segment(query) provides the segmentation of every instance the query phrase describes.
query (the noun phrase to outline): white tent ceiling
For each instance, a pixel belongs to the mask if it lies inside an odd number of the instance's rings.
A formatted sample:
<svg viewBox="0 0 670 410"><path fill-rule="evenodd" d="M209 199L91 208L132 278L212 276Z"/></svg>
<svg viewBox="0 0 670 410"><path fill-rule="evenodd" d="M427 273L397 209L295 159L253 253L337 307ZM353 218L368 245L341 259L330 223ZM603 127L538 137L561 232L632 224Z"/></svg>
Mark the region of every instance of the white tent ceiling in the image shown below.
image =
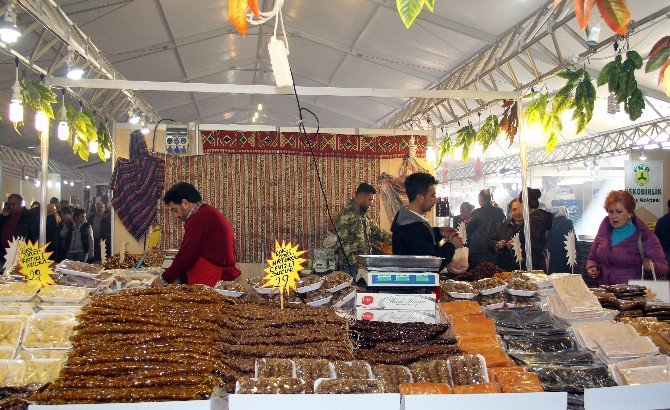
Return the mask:
<svg viewBox="0 0 670 410"><path fill-rule="evenodd" d="M411 28L406 31L397 13L394 0L285 0L284 15L290 48L290 64L298 85L315 86L398 88L428 88L522 20L547 4L547 0L436 0L434 15L425 9ZM272 32L272 24L250 27L246 37L238 35L227 18L228 1L139 0L56 0L62 9L92 41L127 80L139 80L247 84L275 84L266 48ZM221 95L148 91L140 93L162 118L179 122L196 121L200 123L250 124L258 102L264 106L257 124L296 126L297 110L293 96ZM302 97L302 104L317 113L322 127L367 128L380 127L409 101L404 99L369 97L365 98L327 97ZM640 75L638 80L656 109L648 108L639 122L670 114L670 102L660 91L654 74ZM666 17L631 36L630 46L645 56L655 41L670 31L670 20ZM589 131L603 131L631 124L623 114L612 117L606 115L606 91L599 89L599 99ZM35 133L26 126L22 138L15 134L10 123L4 120L0 129L1 144L23 149L39 145ZM13 77L13 59L8 56L0 61L0 103L5 113ZM629 1L633 19L639 20L669 5L670 1ZM582 45L565 30L556 34L565 57L583 52ZM54 158L71 165L84 165L62 142L54 141L51 152ZM583 64L597 72L615 52L608 48L593 56ZM545 72L556 67L550 58L536 56L537 70ZM35 41L24 37L14 47L23 54L29 54ZM522 67L516 67L520 83L533 79ZM49 51L37 63L48 66L57 54ZM260 0L261 10L270 10L274 0ZM546 83L550 91L560 87L560 81L551 80ZM506 151L495 146L488 155L499 156ZM503 77L497 76L501 88L512 89ZM603 38L613 35L606 24L602 24ZM579 29L574 20L568 24L578 34ZM595 9L591 20L598 21L600 17ZM92 166L91 170L105 170L109 167ZM542 44L553 49L549 38ZM64 68L53 74L63 75ZM575 137L566 133L566 139Z"/></svg>

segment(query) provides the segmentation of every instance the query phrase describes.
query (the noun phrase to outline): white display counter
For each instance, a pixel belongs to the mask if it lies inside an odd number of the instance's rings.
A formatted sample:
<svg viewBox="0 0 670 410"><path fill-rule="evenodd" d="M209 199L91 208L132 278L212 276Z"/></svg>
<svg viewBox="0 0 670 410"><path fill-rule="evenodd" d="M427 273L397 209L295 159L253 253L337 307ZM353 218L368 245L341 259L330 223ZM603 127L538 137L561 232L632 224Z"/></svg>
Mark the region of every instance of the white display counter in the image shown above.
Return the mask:
<svg viewBox="0 0 670 410"><path fill-rule="evenodd" d="M233 394L228 396L228 410L235 410L359 410L400 410L400 394L308 394L286 395L262 394Z"/></svg>
<svg viewBox="0 0 670 410"><path fill-rule="evenodd" d="M91 404L45 405L30 405L29 410L119 410L123 409L150 410L225 410L225 399L216 397L209 400L176 401L162 402L128 403Z"/></svg>
<svg viewBox="0 0 670 410"><path fill-rule="evenodd" d="M565 410L567 406L567 392L547 392L545 393L493 394L457 394L435 395L417 395L403 396L402 400L401 409L406 410L447 409L470 410L492 409L499 410L538 409L547 410ZM373 404L372 409L377 407Z"/></svg>
<svg viewBox="0 0 670 410"><path fill-rule="evenodd" d="M623 386L595 389L585 389L584 401L585 410L627 410L634 409L639 410L666 409L670 408L670 383L657 383L650 384Z"/></svg>

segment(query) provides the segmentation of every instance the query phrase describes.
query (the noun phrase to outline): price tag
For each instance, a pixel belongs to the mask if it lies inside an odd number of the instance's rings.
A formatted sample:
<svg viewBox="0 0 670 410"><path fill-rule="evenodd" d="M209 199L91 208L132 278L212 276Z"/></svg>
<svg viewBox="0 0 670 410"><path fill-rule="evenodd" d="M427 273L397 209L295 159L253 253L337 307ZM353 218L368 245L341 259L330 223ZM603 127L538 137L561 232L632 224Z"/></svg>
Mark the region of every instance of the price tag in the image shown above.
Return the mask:
<svg viewBox="0 0 670 410"><path fill-rule="evenodd" d="M32 242L28 241L20 246L19 262L21 273L25 276L26 280L29 284L33 283L41 286L54 285L55 283L51 278L53 271L48 267L54 262L49 259L52 253L45 250L48 244L40 248L37 242Z"/></svg>
<svg viewBox="0 0 670 410"><path fill-rule="evenodd" d="M303 269L303 263L308 261L300 257L307 251L298 251L299 245L294 246L290 243L282 242L281 246L276 240L275 245L275 250L272 254L272 259L267 260L269 266L265 269L266 275L263 279L265 282L262 286L274 289L279 288L281 296L285 292L288 294L290 290L297 290L296 282L299 280L299 271Z"/></svg>

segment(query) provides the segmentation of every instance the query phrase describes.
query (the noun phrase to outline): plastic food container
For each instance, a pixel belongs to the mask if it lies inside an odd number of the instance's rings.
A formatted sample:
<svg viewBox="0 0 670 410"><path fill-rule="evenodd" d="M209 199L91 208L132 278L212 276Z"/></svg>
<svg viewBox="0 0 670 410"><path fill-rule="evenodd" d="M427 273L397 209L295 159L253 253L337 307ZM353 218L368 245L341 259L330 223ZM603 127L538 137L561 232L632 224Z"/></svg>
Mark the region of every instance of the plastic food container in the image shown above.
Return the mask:
<svg viewBox="0 0 670 410"><path fill-rule="evenodd" d="M335 293L350 286L351 285L351 281L347 282L345 282L341 284L331 288L327 289L326 290L331 293Z"/></svg>
<svg viewBox="0 0 670 410"><path fill-rule="evenodd" d="M25 361L24 384L31 385L43 385L55 380L57 378L64 363L64 360L60 359L34 359Z"/></svg>
<svg viewBox="0 0 670 410"><path fill-rule="evenodd" d="M84 288L71 286L53 285L41 289L39 295L38 295L42 301L48 302L71 303L80 303L87 297L89 293L88 289Z"/></svg>
<svg viewBox="0 0 670 410"><path fill-rule="evenodd" d="M534 291L520 290L507 288L507 292L511 295L525 297L529 297L534 296L537 292L538 291Z"/></svg>
<svg viewBox="0 0 670 410"><path fill-rule="evenodd" d="M241 292L228 290L220 289L214 289L216 292L224 296L235 298L241 297L241 296L245 294L245 292Z"/></svg>
<svg viewBox="0 0 670 410"><path fill-rule="evenodd" d="M490 295L492 294L501 292L507 289L507 284L496 287L488 289L480 290L480 294L485 295Z"/></svg>
<svg viewBox="0 0 670 410"><path fill-rule="evenodd" d="M24 349L67 349L71 348L71 343L70 338L74 332L74 327L77 323L73 313L60 312L58 313L52 312L41 312L33 315L29 318L27 328L22 341Z"/></svg>
<svg viewBox="0 0 670 410"><path fill-rule="evenodd" d="M8 346L14 348L16 348L21 340L21 336L24 328L24 321L20 319L16 318L0 318L0 346Z"/></svg>
<svg viewBox="0 0 670 410"><path fill-rule="evenodd" d="M16 348L9 346L0 346L0 360L13 360L15 356L16 352Z"/></svg>
<svg viewBox="0 0 670 410"><path fill-rule="evenodd" d="M469 300L470 299L474 299L479 294L475 293L467 293L451 292L447 292L448 295L456 299L465 299Z"/></svg>
<svg viewBox="0 0 670 410"><path fill-rule="evenodd" d="M306 302L307 305L315 307L327 305L330 301L332 298L332 296L325 298L310 302Z"/></svg>
<svg viewBox="0 0 670 410"><path fill-rule="evenodd" d="M26 368L26 364L24 361L16 360L0 360L0 386L20 386L24 385L24 376Z"/></svg>
<svg viewBox="0 0 670 410"><path fill-rule="evenodd" d="M352 291L346 296L342 299L336 303L332 305L332 306L337 308L342 306L353 299L356 296L357 292L356 290L352 288Z"/></svg>
<svg viewBox="0 0 670 410"><path fill-rule="evenodd" d="M0 284L0 301L11 301L28 302L36 295L40 288L40 286L38 285L19 282L8 283Z"/></svg>
<svg viewBox="0 0 670 410"><path fill-rule="evenodd" d="M309 285L297 288L297 293L305 293L319 289L322 285L324 281L322 281Z"/></svg>
<svg viewBox="0 0 670 410"><path fill-rule="evenodd" d="M26 361L38 359L53 359L66 360L70 351L62 349L32 349L28 350L20 350L18 353L18 358Z"/></svg>

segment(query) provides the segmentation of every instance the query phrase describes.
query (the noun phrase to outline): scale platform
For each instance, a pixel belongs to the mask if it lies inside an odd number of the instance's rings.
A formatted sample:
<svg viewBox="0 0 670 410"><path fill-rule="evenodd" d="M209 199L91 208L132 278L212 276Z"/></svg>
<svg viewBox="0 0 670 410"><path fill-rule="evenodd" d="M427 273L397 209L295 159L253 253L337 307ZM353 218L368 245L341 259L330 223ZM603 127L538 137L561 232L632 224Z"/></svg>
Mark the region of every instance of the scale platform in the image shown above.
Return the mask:
<svg viewBox="0 0 670 410"><path fill-rule="evenodd" d="M408 288L422 288L435 287L439 286L439 274L434 272L400 272L392 270L370 270L360 269L357 277L363 280L368 288L397 288L401 287Z"/></svg>

